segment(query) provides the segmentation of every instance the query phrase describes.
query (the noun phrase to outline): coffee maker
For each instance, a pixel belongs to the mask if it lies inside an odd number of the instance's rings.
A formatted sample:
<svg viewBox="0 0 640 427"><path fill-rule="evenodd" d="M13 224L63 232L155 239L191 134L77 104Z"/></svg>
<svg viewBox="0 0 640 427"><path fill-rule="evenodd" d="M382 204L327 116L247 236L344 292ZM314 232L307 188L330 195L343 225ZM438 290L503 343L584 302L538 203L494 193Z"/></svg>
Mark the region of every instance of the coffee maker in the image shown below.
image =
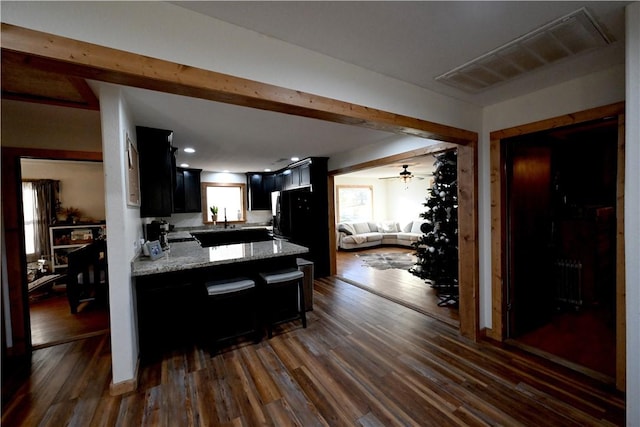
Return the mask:
<svg viewBox="0 0 640 427"><path fill-rule="evenodd" d="M155 220L146 226L147 233L147 241L153 241L158 240L163 250L169 249L168 238L169 225L166 221L162 220L159 221Z"/></svg>

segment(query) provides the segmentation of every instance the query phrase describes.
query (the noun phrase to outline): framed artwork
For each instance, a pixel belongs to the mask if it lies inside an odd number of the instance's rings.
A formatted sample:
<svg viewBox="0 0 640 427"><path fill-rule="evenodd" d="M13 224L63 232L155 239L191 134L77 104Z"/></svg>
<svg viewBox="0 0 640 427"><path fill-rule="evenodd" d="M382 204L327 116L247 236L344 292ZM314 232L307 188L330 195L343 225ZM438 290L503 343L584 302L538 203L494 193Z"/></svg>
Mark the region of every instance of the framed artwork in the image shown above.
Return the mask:
<svg viewBox="0 0 640 427"><path fill-rule="evenodd" d="M137 148L131 141L127 131L126 138L126 153L127 157L126 161L127 169L127 206L140 207L140 194L139 159Z"/></svg>
<svg viewBox="0 0 640 427"><path fill-rule="evenodd" d="M163 256L163 252L160 244L158 240L150 242L147 243L147 245L150 259L153 260L159 259Z"/></svg>

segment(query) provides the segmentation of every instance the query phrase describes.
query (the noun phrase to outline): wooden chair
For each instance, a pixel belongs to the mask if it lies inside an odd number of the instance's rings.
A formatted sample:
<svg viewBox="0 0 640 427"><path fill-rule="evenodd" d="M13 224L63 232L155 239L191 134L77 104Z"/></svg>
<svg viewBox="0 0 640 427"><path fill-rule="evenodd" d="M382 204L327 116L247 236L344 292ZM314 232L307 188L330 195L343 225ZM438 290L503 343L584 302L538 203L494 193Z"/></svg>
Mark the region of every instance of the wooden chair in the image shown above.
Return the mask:
<svg viewBox="0 0 640 427"><path fill-rule="evenodd" d="M92 243L83 246L68 253L67 286L66 290L71 312L73 314L77 314L80 303L102 297L106 298L108 290L108 277L106 243L104 240L97 240Z"/></svg>

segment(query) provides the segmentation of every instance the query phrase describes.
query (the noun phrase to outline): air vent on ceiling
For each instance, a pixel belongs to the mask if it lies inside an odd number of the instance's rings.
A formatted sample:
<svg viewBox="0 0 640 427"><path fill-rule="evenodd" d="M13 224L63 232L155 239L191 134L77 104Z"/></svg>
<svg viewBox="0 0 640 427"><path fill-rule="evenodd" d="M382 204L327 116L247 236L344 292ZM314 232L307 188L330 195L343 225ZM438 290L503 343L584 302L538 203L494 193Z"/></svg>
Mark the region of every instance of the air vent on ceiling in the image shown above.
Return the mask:
<svg viewBox="0 0 640 427"><path fill-rule="evenodd" d="M584 7L530 32L492 51L435 78L437 81L474 93L478 92L553 62L609 44L613 41L595 21Z"/></svg>

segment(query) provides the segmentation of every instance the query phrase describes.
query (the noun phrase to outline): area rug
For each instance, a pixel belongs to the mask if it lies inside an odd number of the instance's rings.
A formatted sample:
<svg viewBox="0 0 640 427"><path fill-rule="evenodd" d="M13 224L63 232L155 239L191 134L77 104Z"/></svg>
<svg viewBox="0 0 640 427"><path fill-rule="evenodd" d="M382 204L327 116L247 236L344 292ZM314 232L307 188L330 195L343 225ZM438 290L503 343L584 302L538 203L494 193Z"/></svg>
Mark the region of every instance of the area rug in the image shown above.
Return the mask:
<svg viewBox="0 0 640 427"><path fill-rule="evenodd" d="M380 270L395 269L400 269L407 270L413 266L415 262L412 254L408 253L372 253L370 254L356 254L356 256L360 258L365 266Z"/></svg>

